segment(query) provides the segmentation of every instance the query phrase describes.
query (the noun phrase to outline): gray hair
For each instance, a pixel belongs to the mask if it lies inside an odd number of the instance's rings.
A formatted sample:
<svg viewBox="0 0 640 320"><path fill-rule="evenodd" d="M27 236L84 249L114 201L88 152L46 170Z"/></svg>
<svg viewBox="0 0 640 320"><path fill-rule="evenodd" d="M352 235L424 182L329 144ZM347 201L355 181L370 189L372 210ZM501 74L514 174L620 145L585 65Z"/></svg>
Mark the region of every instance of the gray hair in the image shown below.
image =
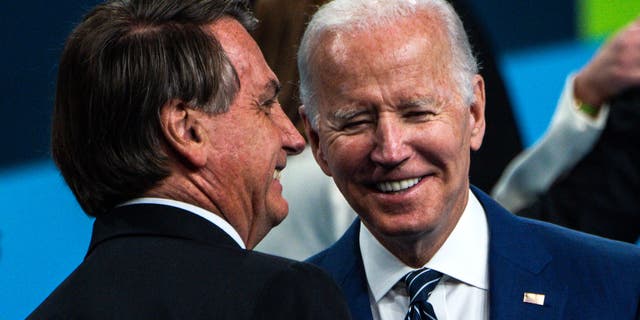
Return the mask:
<svg viewBox="0 0 640 320"><path fill-rule="evenodd" d="M478 72L479 68L461 20L450 4L444 0L334 0L322 6L311 19L302 39L298 53L298 67L300 74L300 97L313 128L317 130L318 110L314 97L315 93L313 89L311 65L314 51L316 50L322 35L331 31L341 31L345 32L364 30L376 26L392 24L397 18L411 16L419 12L431 12L444 22L448 38L451 42L452 58L452 78L466 104L472 104L475 99L473 88L473 78Z"/></svg>

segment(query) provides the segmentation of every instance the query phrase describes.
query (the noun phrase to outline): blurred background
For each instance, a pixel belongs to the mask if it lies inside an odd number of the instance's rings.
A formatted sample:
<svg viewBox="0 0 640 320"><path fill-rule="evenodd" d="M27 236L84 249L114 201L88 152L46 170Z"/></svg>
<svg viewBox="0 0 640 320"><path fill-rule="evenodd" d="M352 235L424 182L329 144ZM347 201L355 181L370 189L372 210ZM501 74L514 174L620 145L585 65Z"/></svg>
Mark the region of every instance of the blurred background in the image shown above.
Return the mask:
<svg viewBox="0 0 640 320"><path fill-rule="evenodd" d="M0 319L22 319L44 299L73 269L83 259L90 237L92 220L83 213L50 160L49 145L50 116L54 95L57 61L67 35L85 12L100 1L74 0L18 2L9 0L0 2L0 71L0 109L4 119L0 128L0 202L4 208L0 214ZM599 45L613 32L633 20L640 12L640 1L636 0L468 0L492 41L512 102L521 137L526 147L530 145L544 132L551 117L567 74L578 69L589 60Z"/></svg>

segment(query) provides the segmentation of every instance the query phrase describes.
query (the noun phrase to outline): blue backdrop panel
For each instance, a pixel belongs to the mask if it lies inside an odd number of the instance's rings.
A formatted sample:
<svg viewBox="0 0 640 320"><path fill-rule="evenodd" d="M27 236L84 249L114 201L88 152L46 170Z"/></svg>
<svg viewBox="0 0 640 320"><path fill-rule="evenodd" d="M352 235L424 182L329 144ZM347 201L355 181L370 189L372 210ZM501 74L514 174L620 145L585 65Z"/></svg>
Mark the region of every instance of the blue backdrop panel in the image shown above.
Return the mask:
<svg viewBox="0 0 640 320"><path fill-rule="evenodd" d="M500 60L503 75L514 106L516 119L525 145L528 146L535 142L545 131L553 114L567 75L572 72L576 72L589 61L600 44L596 42L588 43L573 41L524 50L520 50L503 55ZM491 102L487 101L487 107L491 107Z"/></svg>
<svg viewBox="0 0 640 320"><path fill-rule="evenodd" d="M92 221L82 211L52 163L47 161L0 173L0 201L3 205L3 212L0 216L0 319L23 319L74 269L84 256L89 242Z"/></svg>

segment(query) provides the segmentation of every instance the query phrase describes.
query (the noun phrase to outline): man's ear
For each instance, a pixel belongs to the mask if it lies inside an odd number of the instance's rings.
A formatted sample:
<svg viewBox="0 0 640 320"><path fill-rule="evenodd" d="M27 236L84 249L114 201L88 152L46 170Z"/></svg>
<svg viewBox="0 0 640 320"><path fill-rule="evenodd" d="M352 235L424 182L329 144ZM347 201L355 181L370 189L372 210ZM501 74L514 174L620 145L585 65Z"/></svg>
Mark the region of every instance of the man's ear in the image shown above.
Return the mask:
<svg viewBox="0 0 640 320"><path fill-rule="evenodd" d="M205 165L207 161L207 141L208 137L201 118L204 116L204 113L190 108L182 101L174 99L166 103L162 108L160 114L161 128L169 147L184 161L190 165L196 167L201 167Z"/></svg>
<svg viewBox="0 0 640 320"><path fill-rule="evenodd" d="M299 107L299 112L300 116L303 121L307 138L312 149L313 154L316 161L326 175L331 176L332 175L325 157L324 153L320 147L319 136L317 131L312 127L311 122L312 120L308 117L306 113L305 106L303 105Z"/></svg>
<svg viewBox="0 0 640 320"><path fill-rule="evenodd" d="M470 114L469 118L471 131L470 146L472 150L477 151L481 146L486 128L485 115L485 94L484 81L481 75L476 75L473 80L473 85L475 101L469 106Z"/></svg>

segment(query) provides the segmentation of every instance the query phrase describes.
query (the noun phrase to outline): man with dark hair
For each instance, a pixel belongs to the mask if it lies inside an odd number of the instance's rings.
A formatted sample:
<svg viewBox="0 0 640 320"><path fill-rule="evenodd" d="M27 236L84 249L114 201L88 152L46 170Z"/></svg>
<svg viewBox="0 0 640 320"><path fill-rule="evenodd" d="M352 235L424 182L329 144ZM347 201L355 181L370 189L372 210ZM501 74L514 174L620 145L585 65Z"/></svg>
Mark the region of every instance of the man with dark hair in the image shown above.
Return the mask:
<svg viewBox="0 0 640 320"><path fill-rule="evenodd" d="M343 319L350 317L339 290L326 274L313 266L250 251L288 213L287 203L282 197L279 176L286 164L286 156L300 153L305 143L276 101L280 84L247 31L254 23L243 2L228 0L197 1L193 0L118 0L99 5L89 13L69 37L60 61L52 134L53 158L84 211L96 218L89 252L81 265L28 317L32 319L62 318L115 319Z"/></svg>
<svg viewBox="0 0 640 320"><path fill-rule="evenodd" d="M321 7L308 24L299 49L300 92L303 103L301 113L316 162L331 178L359 217L335 244L308 260L328 271L342 288L354 319L449 319L483 320L492 319L596 319L637 320L640 313L640 249L632 245L600 238L542 222L516 217L469 182L470 152L481 148L485 132L485 86L460 18L446 0L334 0Z"/></svg>

